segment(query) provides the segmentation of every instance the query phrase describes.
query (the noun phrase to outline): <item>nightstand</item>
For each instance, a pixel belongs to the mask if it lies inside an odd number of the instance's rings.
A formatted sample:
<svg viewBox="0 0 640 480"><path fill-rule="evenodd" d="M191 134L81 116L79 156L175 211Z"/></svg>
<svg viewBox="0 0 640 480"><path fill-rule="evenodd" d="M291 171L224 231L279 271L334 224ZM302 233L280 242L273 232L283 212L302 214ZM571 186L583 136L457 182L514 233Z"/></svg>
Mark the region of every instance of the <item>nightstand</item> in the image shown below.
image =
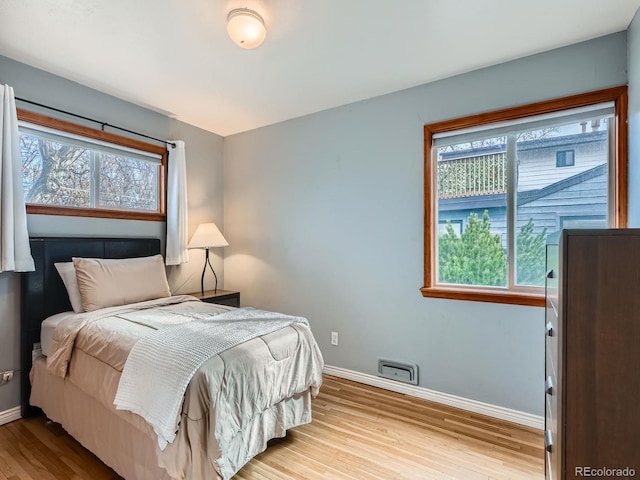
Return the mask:
<svg viewBox="0 0 640 480"><path fill-rule="evenodd" d="M224 305L235 307L240 307L240 292L224 290L218 289L216 293L214 293L214 290L205 291L203 296L202 292L192 293L188 294L208 303L212 303Z"/></svg>

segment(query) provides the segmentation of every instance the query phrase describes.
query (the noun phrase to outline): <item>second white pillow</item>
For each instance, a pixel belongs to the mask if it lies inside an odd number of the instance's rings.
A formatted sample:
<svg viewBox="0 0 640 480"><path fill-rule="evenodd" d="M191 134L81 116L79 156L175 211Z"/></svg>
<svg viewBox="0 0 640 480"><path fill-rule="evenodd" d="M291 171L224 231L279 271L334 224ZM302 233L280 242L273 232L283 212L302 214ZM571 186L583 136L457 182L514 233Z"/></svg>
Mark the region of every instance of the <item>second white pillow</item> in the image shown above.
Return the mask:
<svg viewBox="0 0 640 480"><path fill-rule="evenodd" d="M75 268L73 262L59 262L54 264L66 288L72 308L75 313L79 313L83 312L82 301L77 281Z"/></svg>

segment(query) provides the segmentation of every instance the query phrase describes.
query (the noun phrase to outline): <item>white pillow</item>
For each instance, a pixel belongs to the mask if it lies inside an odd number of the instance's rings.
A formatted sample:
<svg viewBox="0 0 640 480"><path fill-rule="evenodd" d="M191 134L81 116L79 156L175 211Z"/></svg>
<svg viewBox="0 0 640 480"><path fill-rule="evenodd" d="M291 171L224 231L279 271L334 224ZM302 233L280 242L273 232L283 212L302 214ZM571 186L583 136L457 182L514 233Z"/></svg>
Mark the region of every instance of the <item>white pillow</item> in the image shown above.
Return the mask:
<svg viewBox="0 0 640 480"><path fill-rule="evenodd" d="M122 305L171 296L166 274L163 256L159 255L137 258L119 259L73 258L77 282L82 302L83 311L87 312L108 307Z"/></svg>
<svg viewBox="0 0 640 480"><path fill-rule="evenodd" d="M66 288L71 305L75 313L79 313L83 312L82 301L77 281L75 268L73 262L59 262L54 264Z"/></svg>

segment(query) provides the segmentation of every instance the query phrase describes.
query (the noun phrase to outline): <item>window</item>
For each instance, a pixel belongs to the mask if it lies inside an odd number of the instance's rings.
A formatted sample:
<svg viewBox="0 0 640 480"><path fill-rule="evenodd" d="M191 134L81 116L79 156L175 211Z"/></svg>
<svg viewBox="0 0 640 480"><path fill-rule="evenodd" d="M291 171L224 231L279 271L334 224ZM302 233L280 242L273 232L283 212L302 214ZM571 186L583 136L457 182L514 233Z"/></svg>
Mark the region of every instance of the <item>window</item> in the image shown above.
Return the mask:
<svg viewBox="0 0 640 480"><path fill-rule="evenodd" d="M575 165L575 150L562 150L556 152L556 167L569 167Z"/></svg>
<svg viewBox="0 0 640 480"><path fill-rule="evenodd" d="M433 124L425 125L425 251L424 255L425 277L422 292L423 296L544 306L545 244L548 235L570 225L581 228L596 225L615 227L626 227L626 128L618 128L626 125L626 86ZM581 158L579 165L575 165L576 154Z"/></svg>
<svg viewBox="0 0 640 480"><path fill-rule="evenodd" d="M165 220L165 184L166 148L149 144L25 111L18 111L23 177L23 188L28 213L150 220Z"/></svg>

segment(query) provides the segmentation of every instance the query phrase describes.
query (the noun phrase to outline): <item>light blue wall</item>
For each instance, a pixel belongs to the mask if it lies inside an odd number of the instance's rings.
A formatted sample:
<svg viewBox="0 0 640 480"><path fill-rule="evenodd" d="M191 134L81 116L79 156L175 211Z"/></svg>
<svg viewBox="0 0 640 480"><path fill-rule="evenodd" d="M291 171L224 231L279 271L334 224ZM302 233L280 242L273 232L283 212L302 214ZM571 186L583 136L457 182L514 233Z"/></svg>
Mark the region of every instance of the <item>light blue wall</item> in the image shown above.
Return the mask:
<svg viewBox="0 0 640 480"><path fill-rule="evenodd" d="M627 43L628 54L629 114L629 227L640 227L640 9L635 16L627 31L628 45Z"/></svg>
<svg viewBox="0 0 640 480"><path fill-rule="evenodd" d="M423 124L627 83L627 35L623 32L387 95L228 137L224 141L224 232L231 246L225 249L225 286L242 291L243 303L309 317L327 364L375 375L379 356L419 364L421 387L539 415L543 415L544 347L544 310L539 308L423 298L419 290L423 283ZM330 331L340 332L340 346L330 346Z"/></svg>
<svg viewBox="0 0 640 480"><path fill-rule="evenodd" d="M97 119L158 138L184 140L186 145L189 198L189 233L193 233L199 223L207 221L223 222L222 137L170 118L164 115L99 92L68 80L0 56L0 84L7 84L13 87L17 96ZM29 235L139 236L158 237L164 240L165 232L164 222L137 221L37 215L28 215ZM12 273L0 273L0 371L20 368L19 335L19 304L20 300L19 275ZM186 293L199 290L200 273L204 260L204 252L192 251L190 264L168 268L169 283L174 293ZM19 392L20 376L25 373L17 371L13 382L0 387L0 413L20 404ZM23 104L18 103L18 107L80 123L77 119ZM217 272L223 276L222 258L214 254L213 262ZM95 129L95 124L86 123Z"/></svg>

